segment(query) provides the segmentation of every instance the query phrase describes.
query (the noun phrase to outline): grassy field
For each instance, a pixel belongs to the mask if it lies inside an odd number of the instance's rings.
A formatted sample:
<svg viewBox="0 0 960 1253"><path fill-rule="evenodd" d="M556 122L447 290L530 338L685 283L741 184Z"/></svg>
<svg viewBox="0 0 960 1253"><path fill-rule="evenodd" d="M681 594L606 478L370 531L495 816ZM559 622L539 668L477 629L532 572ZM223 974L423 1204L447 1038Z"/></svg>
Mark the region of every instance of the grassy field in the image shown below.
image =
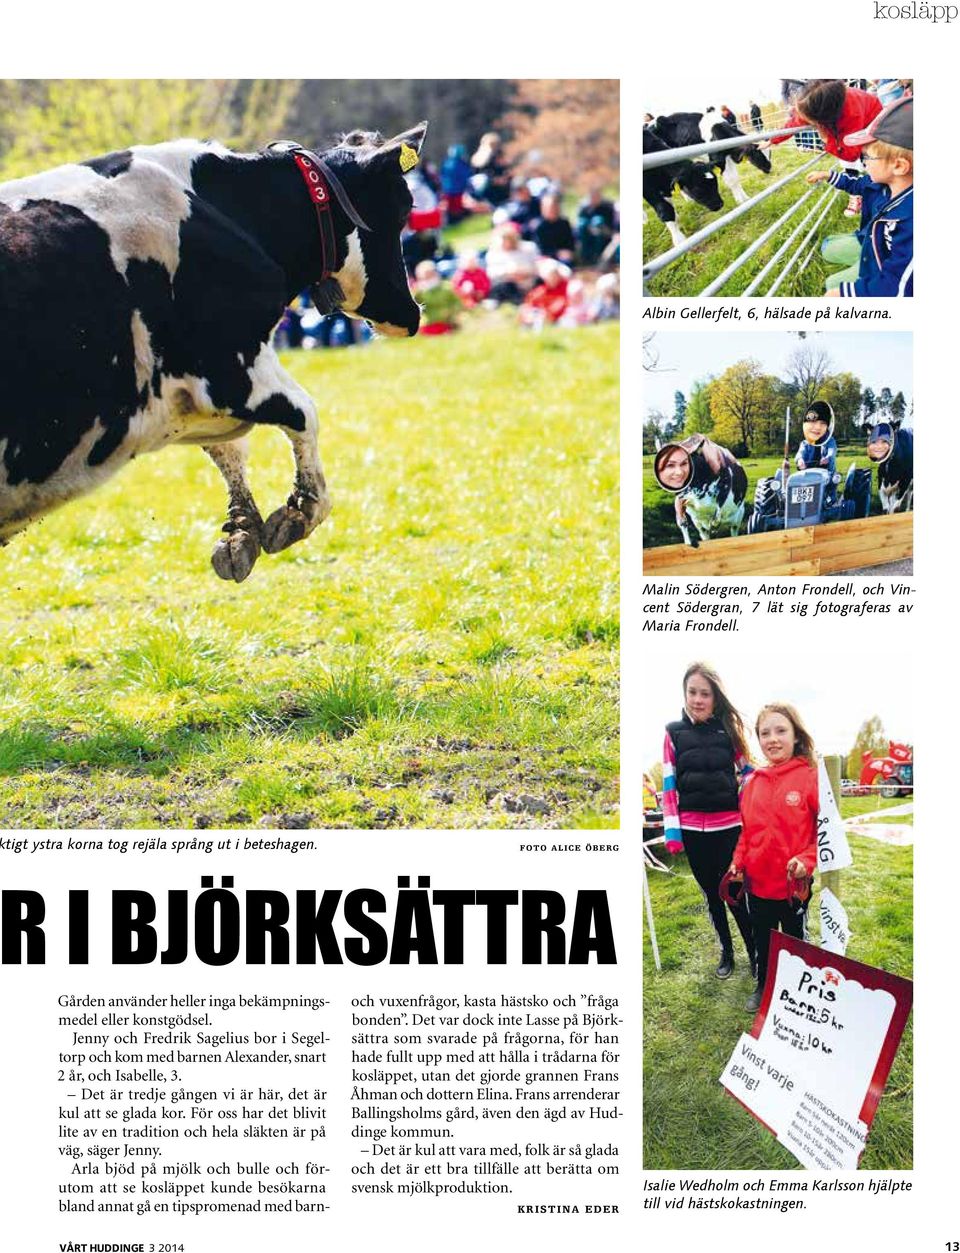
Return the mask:
<svg viewBox="0 0 960 1253"><path fill-rule="evenodd" d="M742 217L653 277L649 283L650 294L657 296L691 296L699 293L798 198L806 186L803 174ZM744 160L738 168L746 194L752 197L791 170L807 162L812 154L787 143L771 149L772 173L767 176ZM722 296L740 295L822 194L816 189L813 198L729 280L722 290ZM776 295L781 296L823 295L825 277L837 267L825 265L817 249L805 267L802 260L795 265ZM643 233L643 255L645 263L667 251L672 245L669 232L647 205ZM673 200L682 232L688 237L720 216L675 194ZM830 233L850 233L859 223L843 216L848 197L835 194L833 206L817 230L816 240ZM725 213L736 206L727 186L721 181ZM789 256L813 224L813 219L790 247ZM829 169L836 163L827 156L815 169ZM761 286L761 295L772 281L768 277Z"/></svg>
<svg viewBox="0 0 960 1253"><path fill-rule="evenodd" d="M618 328L605 326L531 335L508 329L286 356L288 367L317 398L321 413L321 449L334 503L333 517L311 538L275 557L265 556L240 587L216 579L208 560L226 509L220 475L199 449L176 448L138 460L102 490L52 515L4 548L0 572L0 827L477 826L616 826L618 802ZM287 497L293 463L282 433L255 431L252 482L264 515Z"/></svg>
<svg viewBox="0 0 960 1253"><path fill-rule="evenodd" d="M682 855L670 860L676 877L651 872L649 878L663 971L656 972L648 942L644 962L644 1166L649 1169L802 1169L796 1159L721 1087L718 1080L741 1032L748 1030L753 1017L743 1006L753 986L739 938L735 976L722 982L713 975L719 949L699 891ZM907 977L912 974L912 848L890 847L865 838L849 837L855 864L841 873L840 894L849 915L852 933L847 956ZM912 1018L905 1032L874 1121L861 1166L866 1169L910 1169L913 1163ZM812 939L817 939L820 894L816 890L810 908Z"/></svg>
<svg viewBox="0 0 960 1253"><path fill-rule="evenodd" d="M492 223L490 214L471 214L452 225L445 226L441 233L443 242L450 245L458 255L466 251L482 251L488 247L492 236Z"/></svg>
<svg viewBox="0 0 960 1253"><path fill-rule="evenodd" d="M913 802L911 797L884 798L878 793L867 796L841 796L839 803L839 808L842 819L857 817L865 819L876 817L884 822L903 821L912 824L913 818L911 813L887 818L883 811Z"/></svg>
<svg viewBox="0 0 960 1253"><path fill-rule="evenodd" d="M647 548L683 542L675 517L674 496L661 488L654 477L653 469L654 455L644 456L643 485L643 546ZM754 458L739 458L748 478L747 502L752 503L756 484L760 478L773 476L782 463L782 455ZM844 478L851 461L855 460L859 468L872 468L864 447L856 445L841 445L838 450L837 469ZM871 484L871 516L881 513L875 474ZM795 448L791 457L791 471L794 467Z"/></svg>

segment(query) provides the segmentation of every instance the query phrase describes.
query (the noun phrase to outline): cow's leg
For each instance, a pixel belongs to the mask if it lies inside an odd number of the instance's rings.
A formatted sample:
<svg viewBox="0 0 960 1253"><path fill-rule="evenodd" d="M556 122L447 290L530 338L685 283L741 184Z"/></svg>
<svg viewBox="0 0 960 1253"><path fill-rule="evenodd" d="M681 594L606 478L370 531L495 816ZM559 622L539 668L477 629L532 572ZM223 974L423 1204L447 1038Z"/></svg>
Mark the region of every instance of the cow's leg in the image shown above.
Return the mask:
<svg viewBox="0 0 960 1253"><path fill-rule="evenodd" d="M679 246L685 237L676 219L676 210L668 196L662 196L657 201L654 207L658 217L663 223L670 234L673 246Z"/></svg>
<svg viewBox="0 0 960 1253"><path fill-rule="evenodd" d="M261 551L263 531L263 521L252 495L246 476L247 439L239 439L232 442L206 446L204 450L220 471L228 487L228 517L223 529L227 536L217 542L211 557L213 568L221 579L242 582L249 574Z"/></svg>
<svg viewBox="0 0 960 1253"><path fill-rule="evenodd" d="M303 393L305 424L304 431L289 426L283 428L292 445L295 462L294 488L286 504L273 512L264 524L263 546L266 552L275 553L305 538L329 515L331 507L319 455L317 436L318 423L316 409L309 397Z"/></svg>
<svg viewBox="0 0 960 1253"><path fill-rule="evenodd" d="M687 512L685 500L679 495L675 500L675 517L685 545L698 548L699 539L694 537L694 532L691 527Z"/></svg>
<svg viewBox="0 0 960 1253"><path fill-rule="evenodd" d="M285 372L271 346L267 344L261 349L254 366L249 372L252 388L242 416L257 424L267 424L279 427L289 439L294 453L295 471L293 491L285 504L271 514L263 525L262 545L265 552L276 553L309 535L330 513L330 504L318 449L318 420L316 407L310 395Z"/></svg>
<svg viewBox="0 0 960 1253"><path fill-rule="evenodd" d="M733 160L728 156L725 161L723 172L723 178L733 195L735 200L738 204L746 203L748 197L742 185L737 167Z"/></svg>

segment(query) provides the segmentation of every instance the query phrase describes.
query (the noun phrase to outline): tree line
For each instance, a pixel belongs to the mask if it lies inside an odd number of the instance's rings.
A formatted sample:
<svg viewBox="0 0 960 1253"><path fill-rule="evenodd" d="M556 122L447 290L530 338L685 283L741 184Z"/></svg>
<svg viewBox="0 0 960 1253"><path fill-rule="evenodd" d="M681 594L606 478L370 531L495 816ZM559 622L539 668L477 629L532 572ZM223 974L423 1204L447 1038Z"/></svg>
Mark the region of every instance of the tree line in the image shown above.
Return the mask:
<svg viewBox="0 0 960 1253"><path fill-rule="evenodd" d="M864 720L859 727L852 747L842 759L842 773L844 778L848 778L856 782L862 769L863 761L866 756L886 756L891 737L889 736L879 715L874 714ZM662 790L662 764L658 761L651 764L646 772L657 791Z"/></svg>
<svg viewBox="0 0 960 1253"><path fill-rule="evenodd" d="M329 146L342 134L360 128L394 135L425 118L430 122L424 154L439 164L451 144L462 142L471 153L485 131L500 131L509 161L534 163L572 190L583 190L595 180L611 188L619 183L619 86L616 80L421 79L371 80L211 80L165 79L72 80L0 80L0 178L8 179L135 144L151 144L178 137L215 138L238 150L257 150L273 139L292 138L313 149Z"/></svg>
<svg viewBox="0 0 960 1253"><path fill-rule="evenodd" d="M658 443L698 433L706 434L741 458L779 453L783 448L787 405L791 408L791 447L799 441L802 417L814 398L830 403L836 417L835 436L839 443L861 440L864 426L874 419L903 420L911 410L902 391L893 392L887 385L875 389L848 371L835 372L828 354L816 345L804 344L789 359L785 378L766 373L758 361L748 357L729 366L722 374L695 381L688 396L678 389L672 415L659 410L649 411L643 429L643 452L654 452Z"/></svg>

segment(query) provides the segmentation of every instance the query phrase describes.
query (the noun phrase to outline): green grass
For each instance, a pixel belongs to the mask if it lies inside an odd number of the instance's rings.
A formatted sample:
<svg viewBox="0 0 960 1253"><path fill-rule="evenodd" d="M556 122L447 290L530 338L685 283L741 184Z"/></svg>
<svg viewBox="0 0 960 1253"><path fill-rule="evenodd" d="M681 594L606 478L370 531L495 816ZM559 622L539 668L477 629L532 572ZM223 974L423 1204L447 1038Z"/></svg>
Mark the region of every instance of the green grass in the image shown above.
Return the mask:
<svg viewBox="0 0 960 1253"><path fill-rule="evenodd" d="M682 543L683 539L675 520L675 495L662 490L653 473L654 453L643 457L643 546L647 548ZM757 482L763 477L772 477L782 464L782 455L739 458L748 478L746 501L752 503ZM873 468L863 447L852 444L838 447L837 469L844 478L851 461L855 460L859 468ZM873 474L871 481L870 515L881 513L876 478ZM794 458L797 450L793 448L790 459L791 473L795 468Z"/></svg>
<svg viewBox="0 0 960 1253"><path fill-rule="evenodd" d="M848 796L840 798L839 806L841 818L866 817L871 817L875 815L883 821L894 821L884 817L883 811L892 808L913 802L911 797L884 798L878 792L868 796ZM903 815L903 820L912 822L912 815Z"/></svg>
<svg viewBox="0 0 960 1253"><path fill-rule="evenodd" d="M650 294L657 296L689 296L698 294L806 190L805 175L801 175L756 207L653 277L649 283ZM747 196L755 196L792 169L804 164L813 154L796 149L791 142L771 149L773 172L767 176L744 161L737 167ZM821 193L817 188L812 198L723 286L722 296L739 295L809 211ZM823 295L825 277L836 268L823 263L817 247L808 264L798 261L779 290L777 296ZM645 263L672 248L670 234L648 205L643 231L643 255ZM721 216L689 201L676 192L673 199L682 232L688 237ZM853 232L858 222L842 215L848 199L845 195L834 195L835 203L817 230L816 241L829 234ZM721 180L725 213L736 206L731 193ZM812 219L787 251L790 256L816 219ZM828 157L813 169L829 169L835 163ZM760 294L765 293L773 280L768 277L761 286Z"/></svg>
<svg viewBox="0 0 960 1253"><path fill-rule="evenodd" d="M295 825L487 827L616 826L618 809L618 333L614 325L529 336L511 328L338 351L287 354L286 364L319 401L323 459L334 502L333 516L310 539L274 557L264 555L244 585L223 584L208 563L225 511L224 484L200 449L177 448L139 459L104 488L37 523L2 552L0 583L0 826L11 828ZM289 494L293 463L283 434L266 428L253 435L252 483L265 515Z"/></svg>
<svg viewBox="0 0 960 1253"><path fill-rule="evenodd" d="M718 1080L741 1033L748 1030L753 1019L743 1005L753 986L738 938L736 974L728 981L718 981L713 972L718 956L717 943L699 891L682 854L671 861L676 877L650 872L649 879L663 971L656 972L648 942L644 948L644 1166L648 1169L802 1169L796 1159L721 1087ZM912 849L887 846L866 838L850 837L855 863L840 876L840 895L849 915L852 934L847 956L909 978L912 972ZM913 1163L912 1018L905 1032L874 1121L861 1165L867 1169L910 1169ZM819 893L815 890L810 909L812 940L818 935Z"/></svg>
<svg viewBox="0 0 960 1253"><path fill-rule="evenodd" d="M492 223L490 214L471 214L456 223L444 227L442 231L442 240L451 246L457 254L467 251L481 251L488 247L492 236Z"/></svg>

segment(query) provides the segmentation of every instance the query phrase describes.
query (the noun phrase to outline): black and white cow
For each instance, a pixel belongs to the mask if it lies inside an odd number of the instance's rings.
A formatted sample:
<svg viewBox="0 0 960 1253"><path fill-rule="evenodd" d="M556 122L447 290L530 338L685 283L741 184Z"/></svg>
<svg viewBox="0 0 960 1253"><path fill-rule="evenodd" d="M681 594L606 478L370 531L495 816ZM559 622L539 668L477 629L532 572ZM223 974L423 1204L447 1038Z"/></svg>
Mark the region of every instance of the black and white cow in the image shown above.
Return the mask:
<svg viewBox="0 0 960 1253"><path fill-rule="evenodd" d="M882 509L886 513L907 512L913 509L913 430L900 428L898 422L881 421L873 424L867 439L868 456L878 466L878 491Z"/></svg>
<svg viewBox="0 0 960 1253"><path fill-rule="evenodd" d="M701 434L696 434L678 443L667 443L657 452L654 462L654 474L660 486L675 495L675 516L685 544L697 548L701 540L712 539L721 526L729 526L731 536L739 535L746 511L747 476L743 468L730 451Z"/></svg>
<svg viewBox="0 0 960 1253"><path fill-rule="evenodd" d="M186 140L136 147L0 185L0 544L59 505L98 486L134 457L172 443L200 444L220 471L228 488L228 518L211 560L219 577L243 581L261 552L277 552L308 535L330 512L317 441L318 419L314 400L282 368L271 344L271 333L290 300L309 286L319 308L366 319L383 335L416 335L421 313L408 288L399 239L412 203L403 175L417 160L427 123L391 139L356 131L321 156L286 142L253 154L235 154L217 143ZM290 499L264 521L247 483L245 434L257 425L279 426L290 440L296 466Z"/></svg>
<svg viewBox="0 0 960 1253"><path fill-rule="evenodd" d="M724 206L715 173L707 162L682 160L643 171L643 195L670 232L674 247L685 238L676 220L676 213L672 200L673 188L677 187L687 198L712 211L719 211ZM643 132L643 154L666 151L669 146L646 126Z"/></svg>
<svg viewBox="0 0 960 1253"><path fill-rule="evenodd" d="M703 113L677 113L657 117L651 129L667 146L677 148L695 144L731 139L741 136L747 138L743 131L728 122L712 107ZM748 198L744 190L736 166L746 159L765 174L770 173L772 168L769 158L755 143L746 142L743 146L716 153L710 159L729 187L737 203L744 203Z"/></svg>

